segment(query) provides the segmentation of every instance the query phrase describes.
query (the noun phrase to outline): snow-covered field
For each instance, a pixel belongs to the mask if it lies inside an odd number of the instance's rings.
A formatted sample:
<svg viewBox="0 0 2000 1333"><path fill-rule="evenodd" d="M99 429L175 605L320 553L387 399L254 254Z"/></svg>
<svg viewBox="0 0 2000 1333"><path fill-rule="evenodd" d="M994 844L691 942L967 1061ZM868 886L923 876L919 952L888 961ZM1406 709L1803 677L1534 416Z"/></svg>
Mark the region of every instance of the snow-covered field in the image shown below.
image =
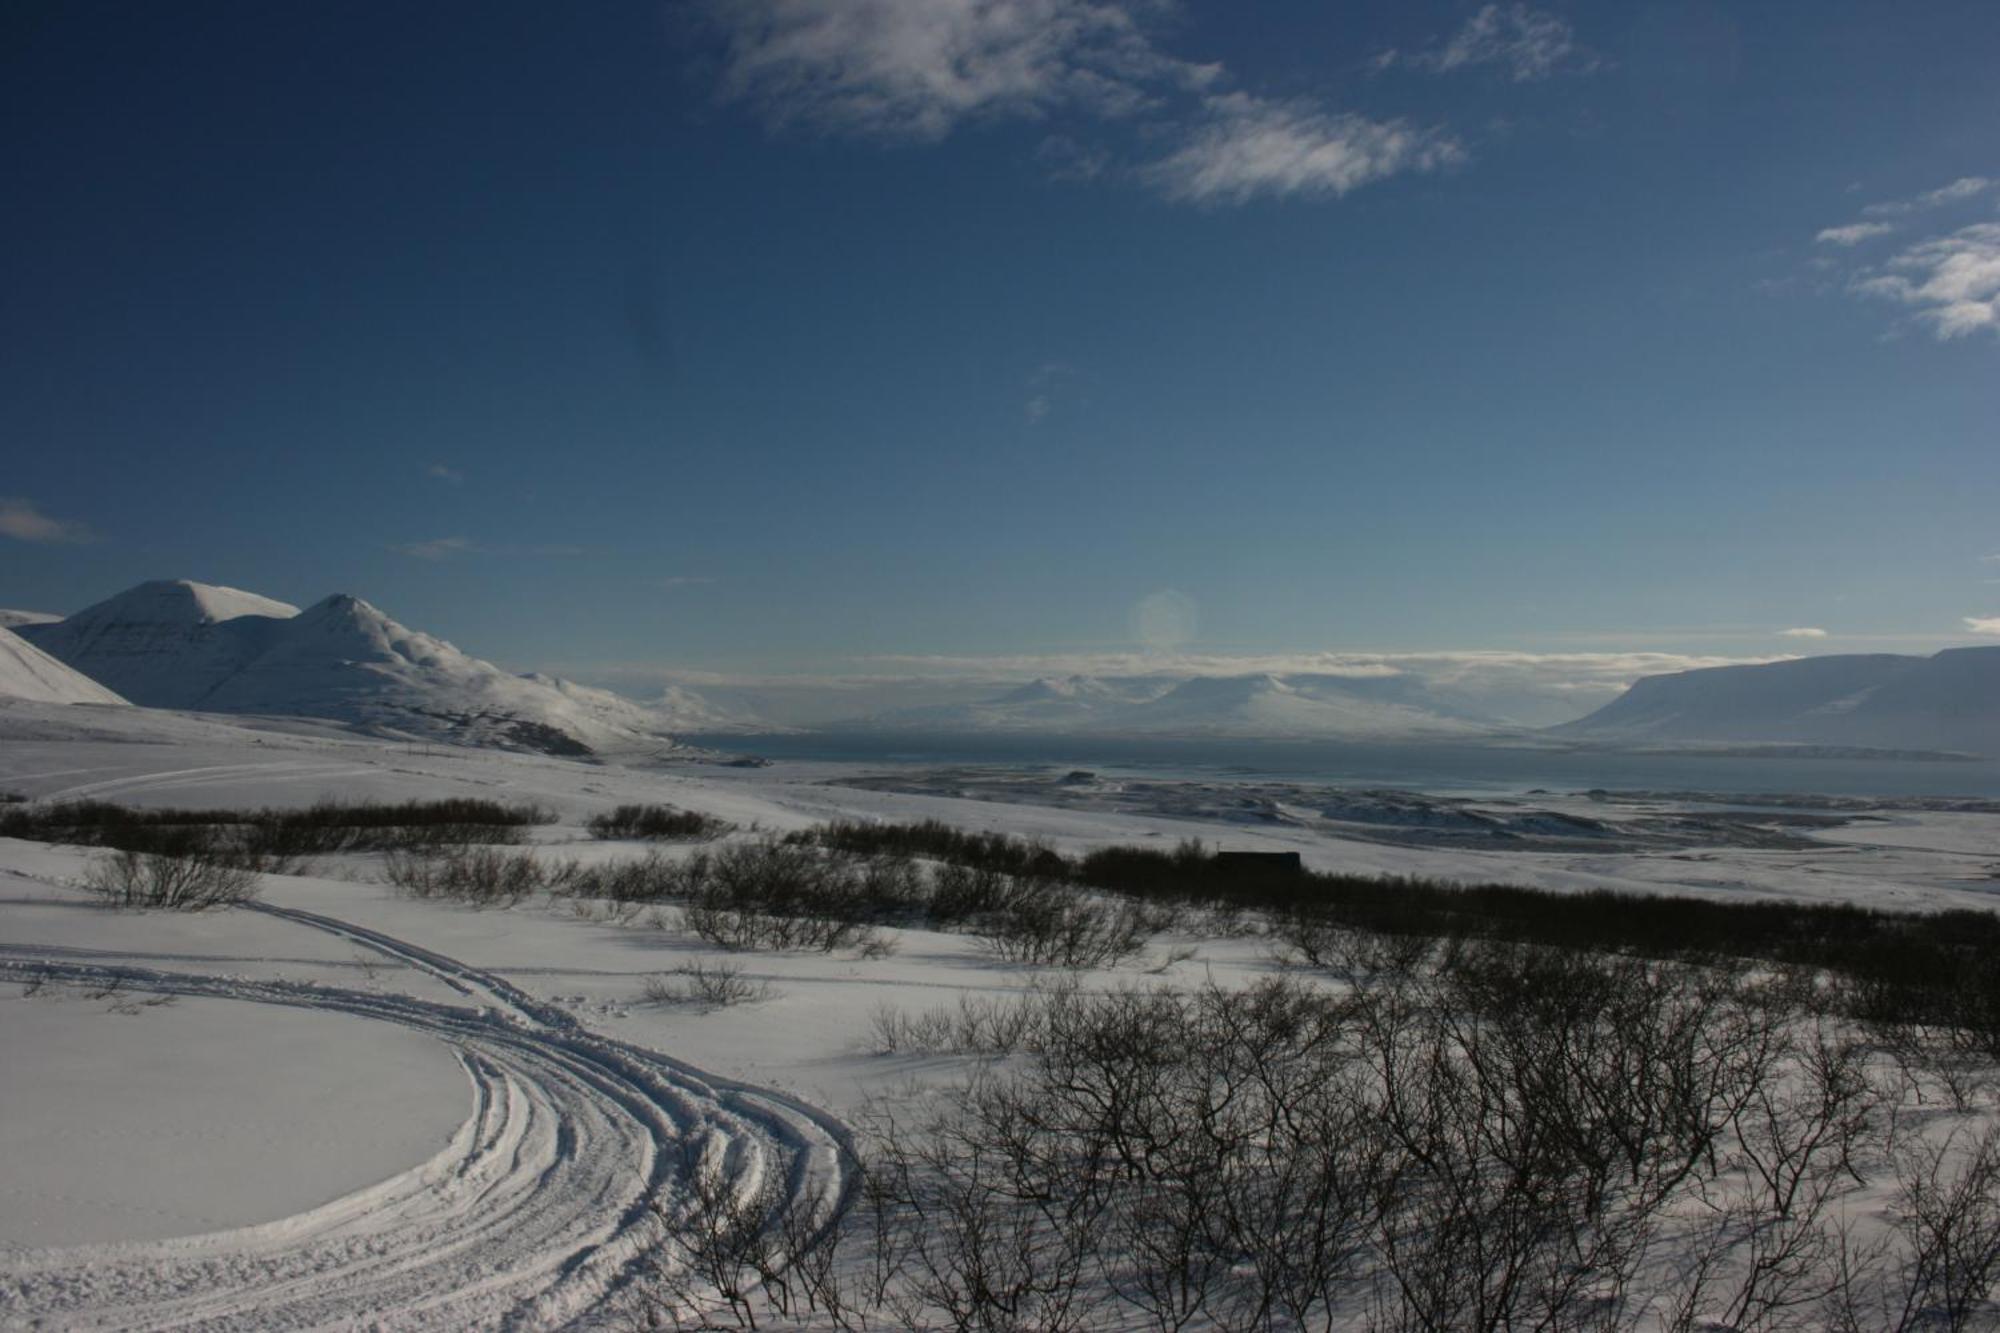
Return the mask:
<svg viewBox="0 0 2000 1333"><path fill-rule="evenodd" d="M846 1125L872 1096L937 1072L942 1058L875 1054L869 1027L882 1007L914 1010L1028 988L1035 971L995 960L969 936L895 930L893 954L737 954L764 998L723 1009L647 1002L647 979L724 955L648 920L539 902L491 911L405 898L381 882L377 855L326 856L306 875L265 877L256 906L192 914L112 912L79 886L95 852L0 839L0 1327L556 1326L588 1317L617 1291L644 1236L646 1198L716 1154L782 1177L786 1192L831 1211L852 1183L839 1153ZM580 822L622 801L663 802L769 832L836 818L920 819L1039 838L1064 851L1198 836L1229 848L1296 851L1318 869L1535 885L1839 900L1885 906L1992 908L2000 899L2000 814L1894 811L1836 828L1789 830L1785 847L1719 845L1504 851L1381 841L1352 819L1285 818L1162 782L1128 798L1035 804L924 776L796 763L749 770L688 761L636 767L355 739L331 729L0 700L0 792L156 806L247 807L471 796L548 806L560 819L532 832L543 855L588 860L640 855L635 845L589 841ZM1280 970L1261 940L1168 937L1119 968L1082 975L1086 988L1169 981L1239 984ZM1613 811L1579 797L1536 798L1535 811L1614 821L1677 814L1670 802Z"/></svg>

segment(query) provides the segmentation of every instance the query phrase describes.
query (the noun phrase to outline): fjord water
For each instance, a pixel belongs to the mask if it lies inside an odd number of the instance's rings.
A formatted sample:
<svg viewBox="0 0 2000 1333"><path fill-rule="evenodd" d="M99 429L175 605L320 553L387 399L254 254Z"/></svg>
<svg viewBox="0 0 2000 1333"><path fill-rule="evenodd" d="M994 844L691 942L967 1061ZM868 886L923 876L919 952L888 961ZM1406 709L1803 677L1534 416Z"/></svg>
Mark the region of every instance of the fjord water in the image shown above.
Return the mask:
<svg viewBox="0 0 2000 1333"><path fill-rule="evenodd" d="M778 735L683 735L683 741L717 750L772 759L891 765L977 765L1044 766L1155 778L1258 780L1406 788L1438 793L1508 794L1528 791L1669 790L1724 794L1787 793L1892 797L1971 797L2000 799L2000 760L1895 759L1873 755L1835 758L1781 754L1654 753L1487 745L1209 739L1169 740L1012 735L831 732Z"/></svg>

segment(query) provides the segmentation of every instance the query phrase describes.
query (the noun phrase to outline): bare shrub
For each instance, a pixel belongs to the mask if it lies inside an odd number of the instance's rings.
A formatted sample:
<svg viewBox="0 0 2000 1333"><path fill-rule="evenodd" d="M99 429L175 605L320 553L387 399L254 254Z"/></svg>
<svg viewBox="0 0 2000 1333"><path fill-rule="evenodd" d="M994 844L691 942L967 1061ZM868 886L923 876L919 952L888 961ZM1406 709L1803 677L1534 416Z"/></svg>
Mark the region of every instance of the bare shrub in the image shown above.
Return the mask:
<svg viewBox="0 0 2000 1333"><path fill-rule="evenodd" d="M586 826L592 837L602 840L647 839L672 840L696 840L716 837L731 830L735 825L717 817L660 804L621 804L612 811L591 816Z"/></svg>
<svg viewBox="0 0 2000 1333"><path fill-rule="evenodd" d="M975 929L985 944L998 958L1041 966L1080 968L1108 966L1142 951L1150 935L1140 911L1130 902L1081 894L1066 885L1052 881L1015 880L1001 905L978 916Z"/></svg>
<svg viewBox="0 0 2000 1333"><path fill-rule="evenodd" d="M869 907L853 864L843 859L829 859L807 847L769 840L730 847L712 858L701 882L687 895L680 915L684 927L712 944L729 949L830 950L867 944L876 933L866 919Z"/></svg>
<svg viewBox="0 0 2000 1333"><path fill-rule="evenodd" d="M384 866L389 882L411 897L437 898L488 906L512 907L539 892L558 890L578 873L573 862L545 862L533 853L471 845L389 853Z"/></svg>
<svg viewBox="0 0 2000 1333"><path fill-rule="evenodd" d="M1896 1166L1898 1192L1893 1224L1906 1250L1905 1291L1898 1327L1933 1326L1957 1331L1998 1322L1975 1325L1977 1318L1994 1315L1992 1298L2000 1276L2000 1126L1992 1126L1967 1145L1957 1133L1943 1142L1919 1140L1900 1154Z"/></svg>
<svg viewBox="0 0 2000 1333"><path fill-rule="evenodd" d="M257 874L212 850L191 850L181 854L120 850L95 859L86 874L85 886L118 907L200 910L248 901L256 896Z"/></svg>
<svg viewBox="0 0 2000 1333"><path fill-rule="evenodd" d="M740 966L726 962L707 964L697 961L671 969L668 973L647 978L642 986L642 996L647 1003L666 1005L696 1004L710 1009L769 999L775 992L768 982L746 976Z"/></svg>

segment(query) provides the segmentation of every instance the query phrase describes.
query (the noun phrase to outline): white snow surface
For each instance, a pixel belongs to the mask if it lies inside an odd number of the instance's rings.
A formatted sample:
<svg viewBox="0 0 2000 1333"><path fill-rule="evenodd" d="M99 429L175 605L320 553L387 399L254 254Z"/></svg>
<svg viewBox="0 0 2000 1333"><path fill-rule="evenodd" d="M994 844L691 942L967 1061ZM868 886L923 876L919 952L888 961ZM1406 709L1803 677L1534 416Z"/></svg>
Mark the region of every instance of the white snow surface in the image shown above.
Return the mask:
<svg viewBox="0 0 2000 1333"><path fill-rule="evenodd" d="M0 625L0 695L46 703L122 705L127 702L114 692L29 644L8 628Z"/></svg>
<svg viewBox="0 0 2000 1333"><path fill-rule="evenodd" d="M594 1324L643 1238L635 1208L649 1191L679 1189L689 1150L739 1165L750 1183L776 1171L791 1194L830 1211L852 1185L838 1152L849 1122L870 1097L955 1071L950 1060L872 1054L866 1034L878 1007L920 1010L1028 987L1032 970L995 961L967 936L893 930L894 956L718 954L682 932L537 903L488 912L397 897L371 856L329 858L307 875L265 877L260 906L194 915L109 912L78 887L93 852L0 839L0 1005L6 1129L0 1150L0 1327L214 1327L562 1328ZM139 805L303 805L326 796L386 800L464 795L545 804L562 822L536 830L539 856L632 858L641 847L585 839L581 819L623 801L662 801L773 831L833 818L924 819L1044 839L1062 851L1199 836L1229 848L1297 851L1317 869L1587 888L1993 909L2000 815L1905 811L1782 851L1503 853L1360 842L1303 826L1231 822L1208 784L1183 800L1163 781L1148 812L965 800L945 778L932 790L885 792L848 785L873 769L793 763L746 771L688 761L625 767L476 749L414 750L341 732L247 730L221 717L0 701L0 786L41 800L90 797ZM1163 937L1137 962L1080 977L1085 986L1244 984L1274 967L1261 940ZM643 1003L641 986L679 963L730 959L773 989L766 1000L713 1011ZM143 1119L94 1105L110 1086L143 1093ZM300 1103L314 1080L342 1087L322 1121ZM1582 798L1548 797L1549 808L1605 813ZM133 1166L148 1149L177 1161Z"/></svg>
<svg viewBox="0 0 2000 1333"><path fill-rule="evenodd" d="M250 593L180 580L141 584L60 622L24 627L24 635L51 655L145 707L333 720L374 735L529 750L657 750L670 745L673 731L722 723L723 716L686 691L654 707L545 675L518 676L399 623L360 598L338 593L302 610Z"/></svg>
<svg viewBox="0 0 2000 1333"><path fill-rule="evenodd" d="M0 628L12 628L23 625L45 624L63 619L59 614L21 609L0 608Z"/></svg>

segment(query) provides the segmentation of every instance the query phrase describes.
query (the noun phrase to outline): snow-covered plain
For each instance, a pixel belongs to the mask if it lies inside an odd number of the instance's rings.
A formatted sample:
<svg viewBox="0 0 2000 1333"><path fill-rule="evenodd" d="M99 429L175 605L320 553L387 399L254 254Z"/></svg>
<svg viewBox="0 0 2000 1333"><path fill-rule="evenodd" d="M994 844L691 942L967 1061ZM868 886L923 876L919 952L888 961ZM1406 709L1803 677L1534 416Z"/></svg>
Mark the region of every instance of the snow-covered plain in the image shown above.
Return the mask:
<svg viewBox="0 0 2000 1333"><path fill-rule="evenodd" d="M92 852L0 839L0 1214L0 1327L565 1326L600 1312L643 1238L643 1197L689 1171L688 1142L782 1174L788 1190L830 1210L852 1184L838 1154L844 1131L871 1098L940 1072L949 1060L873 1053L870 1022L881 1007L920 1010L1033 985L1033 970L996 961L967 936L896 930L894 955L752 953L735 957L767 997L718 1011L645 1002L646 979L721 954L646 917L534 903L488 911L399 897L368 854L322 858L308 875L265 877L258 906L192 915L107 911L79 886ZM591 859L639 856L638 846L588 840L581 820L623 801L661 801L769 832L836 818L923 819L1043 839L1064 851L1198 836L1230 848L1298 851L1313 868L1547 886L1806 898L1902 907L1995 907L2000 891L2000 814L1896 810L1834 828L1787 828L1785 846L1657 845L1501 851L1375 838L1361 819L1327 819L1325 794L1261 791L1233 805L1215 784L1147 783L1060 803L997 794L964 777L797 763L745 770L684 758L625 766L373 740L306 723L249 728L211 717L0 700L0 789L39 800L87 797L144 806L252 806L473 796L548 806L560 821L534 831L542 855ZM1158 938L1144 958L1080 978L1084 986L1248 981L1279 970L1260 940ZM1661 800L1612 810L1582 797L1535 797L1532 811L1617 823L1677 814L1686 804ZM1489 801L1476 808L1513 819L1527 810Z"/></svg>

